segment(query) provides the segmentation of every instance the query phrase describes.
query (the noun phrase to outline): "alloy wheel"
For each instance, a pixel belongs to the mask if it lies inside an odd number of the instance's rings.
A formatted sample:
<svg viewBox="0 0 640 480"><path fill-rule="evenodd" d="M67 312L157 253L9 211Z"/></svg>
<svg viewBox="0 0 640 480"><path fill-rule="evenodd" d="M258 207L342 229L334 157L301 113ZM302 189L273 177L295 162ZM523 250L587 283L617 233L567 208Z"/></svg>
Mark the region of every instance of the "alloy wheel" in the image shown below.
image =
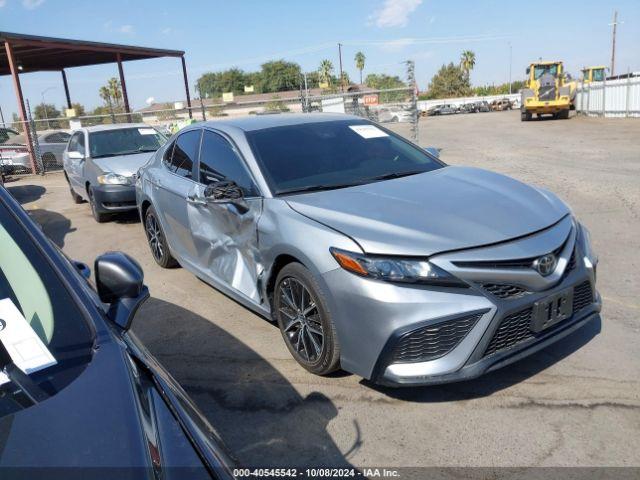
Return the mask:
<svg viewBox="0 0 640 480"><path fill-rule="evenodd" d="M310 292L300 281L292 277L287 277L280 284L278 294L280 298L278 312L281 317L284 336L292 348L302 360L308 363L315 363L322 354L324 343L324 333L317 304Z"/></svg>
<svg viewBox="0 0 640 480"><path fill-rule="evenodd" d="M147 235L149 246L155 259L160 262L162 261L164 254L163 245L161 239L162 234L157 220L153 214L147 214L145 221L145 228Z"/></svg>

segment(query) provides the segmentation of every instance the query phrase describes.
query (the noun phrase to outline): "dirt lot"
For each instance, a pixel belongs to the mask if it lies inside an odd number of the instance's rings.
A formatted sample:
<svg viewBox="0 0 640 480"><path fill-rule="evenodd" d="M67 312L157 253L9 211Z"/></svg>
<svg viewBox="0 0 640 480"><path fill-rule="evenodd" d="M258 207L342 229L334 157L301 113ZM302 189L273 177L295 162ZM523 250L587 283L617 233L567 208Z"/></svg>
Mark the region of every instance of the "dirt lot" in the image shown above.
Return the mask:
<svg viewBox="0 0 640 480"><path fill-rule="evenodd" d="M257 466L279 465L430 466L640 466L640 181L640 120L612 120L573 118L567 121L539 121L520 123L517 112L494 113L428 118L420 124L421 144L441 147L443 161L492 169L553 190L566 200L591 231L600 258L599 287L604 299L602 320L528 359L477 380L449 386L395 390L377 388L347 373L323 379L306 373L290 357L275 326L253 314L181 269L165 271L156 266L149 254L142 229L135 216L122 217L116 222L98 225L92 219L87 205L73 205L61 174L25 178L8 184L12 192L44 227L49 236L72 257L91 263L96 255L112 248L128 252L143 264L153 297L136 318L133 329L186 388L243 464Z"/></svg>

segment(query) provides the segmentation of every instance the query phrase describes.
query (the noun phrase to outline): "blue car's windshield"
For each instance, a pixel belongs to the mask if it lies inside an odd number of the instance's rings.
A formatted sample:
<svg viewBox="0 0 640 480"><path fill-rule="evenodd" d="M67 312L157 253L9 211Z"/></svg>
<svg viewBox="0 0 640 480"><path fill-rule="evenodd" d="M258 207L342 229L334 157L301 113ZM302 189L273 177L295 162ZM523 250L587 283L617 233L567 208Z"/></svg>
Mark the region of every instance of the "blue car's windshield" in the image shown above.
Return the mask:
<svg viewBox="0 0 640 480"><path fill-rule="evenodd" d="M120 155L125 155L146 152L154 152L166 142L166 137L151 127L136 127L92 132L89 136L90 154L91 158L96 158Z"/></svg>
<svg viewBox="0 0 640 480"><path fill-rule="evenodd" d="M442 167L442 163L403 139L365 120L342 120L336 121L297 124L250 131L246 134L262 170L274 194L282 194L313 190L331 189L363 184L386 179L426 172Z"/></svg>

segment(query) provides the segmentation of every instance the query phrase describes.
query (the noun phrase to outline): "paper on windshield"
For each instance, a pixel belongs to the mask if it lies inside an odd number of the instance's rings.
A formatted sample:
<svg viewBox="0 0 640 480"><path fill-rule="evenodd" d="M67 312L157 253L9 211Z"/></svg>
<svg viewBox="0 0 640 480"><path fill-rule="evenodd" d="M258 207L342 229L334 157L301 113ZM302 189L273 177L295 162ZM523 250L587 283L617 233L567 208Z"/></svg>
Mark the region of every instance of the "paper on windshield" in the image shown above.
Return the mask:
<svg viewBox="0 0 640 480"><path fill-rule="evenodd" d="M386 137L389 135L382 130L373 125L353 125L348 127L362 137L366 139Z"/></svg>
<svg viewBox="0 0 640 480"><path fill-rule="evenodd" d="M53 356L15 305L10 298L0 299L0 339L13 360L14 364L27 374L44 369L57 363ZM0 370L0 385L9 382L8 377Z"/></svg>
<svg viewBox="0 0 640 480"><path fill-rule="evenodd" d="M151 128L138 128L138 132L142 135L154 135L157 133L155 129Z"/></svg>

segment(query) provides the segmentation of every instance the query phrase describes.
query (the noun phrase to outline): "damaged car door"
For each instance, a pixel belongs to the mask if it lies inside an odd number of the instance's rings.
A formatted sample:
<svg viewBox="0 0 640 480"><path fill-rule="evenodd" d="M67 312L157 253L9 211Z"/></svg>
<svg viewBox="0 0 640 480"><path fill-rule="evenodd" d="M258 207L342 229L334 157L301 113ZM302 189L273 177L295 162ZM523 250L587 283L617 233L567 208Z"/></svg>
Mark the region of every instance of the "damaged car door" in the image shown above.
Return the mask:
<svg viewBox="0 0 640 480"><path fill-rule="evenodd" d="M263 268L260 261L257 245L257 225L262 209L262 200L257 187L238 150L229 139L219 133L205 129L203 133L195 181L188 208L188 214L191 232L197 258L196 263L203 274L213 282L230 288L242 294L255 303L259 303L260 297L257 285L259 276Z"/></svg>

